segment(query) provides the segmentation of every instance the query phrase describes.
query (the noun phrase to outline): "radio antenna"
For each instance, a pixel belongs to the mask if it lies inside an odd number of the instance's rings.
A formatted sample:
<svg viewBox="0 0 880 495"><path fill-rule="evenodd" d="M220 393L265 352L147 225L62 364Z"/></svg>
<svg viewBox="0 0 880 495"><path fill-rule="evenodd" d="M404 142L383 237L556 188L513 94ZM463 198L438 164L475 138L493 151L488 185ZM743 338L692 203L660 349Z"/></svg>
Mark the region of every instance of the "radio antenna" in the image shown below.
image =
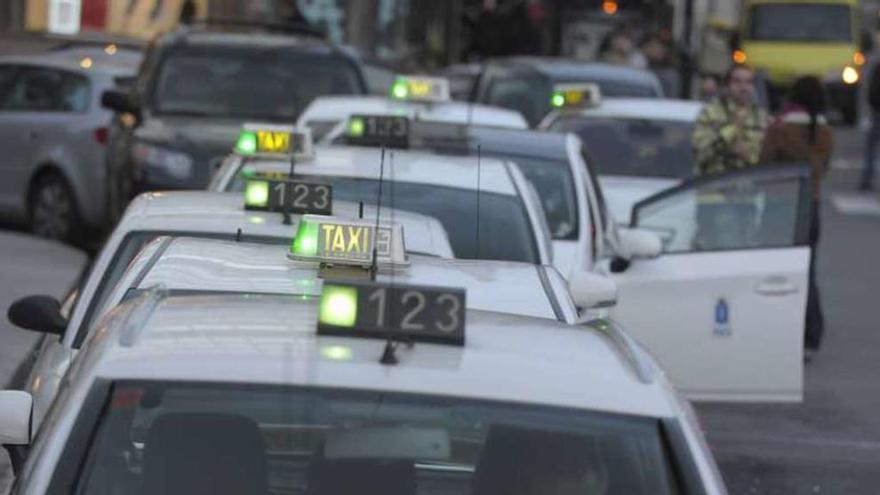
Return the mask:
<svg viewBox="0 0 880 495"><path fill-rule="evenodd" d="M295 158L293 154L290 154L290 160L289 173L287 179L284 184L282 203L283 205L283 225L291 225L292 223L291 217L290 192L288 189L292 187L295 167Z"/></svg>
<svg viewBox="0 0 880 495"><path fill-rule="evenodd" d="M476 203L476 225L475 240L476 244L475 251L475 259L479 259L480 245L480 201L481 179L481 144L477 144L477 180Z"/></svg>
<svg viewBox="0 0 880 495"><path fill-rule="evenodd" d="M376 235L379 229L381 208L382 193L384 176L384 165L386 149L385 149L384 145L381 150L379 179L376 209L376 219L374 237L373 241L372 260L370 271L371 281L375 282L378 264L378 254L376 242Z"/></svg>

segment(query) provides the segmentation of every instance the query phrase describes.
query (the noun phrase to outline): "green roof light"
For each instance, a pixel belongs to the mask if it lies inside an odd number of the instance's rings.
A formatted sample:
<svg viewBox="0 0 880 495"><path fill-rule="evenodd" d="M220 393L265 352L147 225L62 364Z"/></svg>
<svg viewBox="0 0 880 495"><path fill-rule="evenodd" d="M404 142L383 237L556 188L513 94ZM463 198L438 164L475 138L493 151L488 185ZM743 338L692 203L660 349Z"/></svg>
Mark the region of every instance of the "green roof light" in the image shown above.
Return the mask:
<svg viewBox="0 0 880 495"><path fill-rule="evenodd" d="M344 327L353 327L357 319L357 289L354 287L346 287L329 285L325 284L322 291L319 307L319 323Z"/></svg>
<svg viewBox="0 0 880 495"><path fill-rule="evenodd" d="M409 93L407 82L402 80L398 80L392 85L391 92L392 97L399 99L405 99L408 97Z"/></svg>
<svg viewBox="0 0 880 495"><path fill-rule="evenodd" d="M302 219L299 223L298 229L290 250L291 253L298 256L315 256L318 249L318 223L313 222Z"/></svg>
<svg viewBox="0 0 880 495"><path fill-rule="evenodd" d="M365 124L364 119L360 118L353 118L349 120L348 135L352 137L362 137L364 133L365 129Z"/></svg>
<svg viewBox="0 0 880 495"><path fill-rule="evenodd" d="M253 180L247 180L245 188L245 206L264 208L267 206L269 195L269 183L265 181Z"/></svg>
<svg viewBox="0 0 880 495"><path fill-rule="evenodd" d="M255 153L257 149L257 140L256 133L251 131L242 131L235 145L235 151L241 154L249 155Z"/></svg>
<svg viewBox="0 0 880 495"><path fill-rule="evenodd" d="M551 105L558 108L565 106L565 96L561 92L557 92L552 95L551 101Z"/></svg>

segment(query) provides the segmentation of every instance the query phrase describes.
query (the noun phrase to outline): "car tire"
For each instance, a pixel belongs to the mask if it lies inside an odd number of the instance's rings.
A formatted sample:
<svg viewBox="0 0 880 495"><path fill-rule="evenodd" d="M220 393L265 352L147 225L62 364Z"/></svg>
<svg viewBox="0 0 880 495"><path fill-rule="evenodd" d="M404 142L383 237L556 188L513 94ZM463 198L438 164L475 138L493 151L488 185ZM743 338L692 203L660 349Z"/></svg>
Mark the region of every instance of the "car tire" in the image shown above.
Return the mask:
<svg viewBox="0 0 880 495"><path fill-rule="evenodd" d="M63 242L74 242L81 225L80 216L73 192L66 180L58 174L50 172L39 177L32 187L29 198L29 212L30 226L32 233L38 236Z"/></svg>

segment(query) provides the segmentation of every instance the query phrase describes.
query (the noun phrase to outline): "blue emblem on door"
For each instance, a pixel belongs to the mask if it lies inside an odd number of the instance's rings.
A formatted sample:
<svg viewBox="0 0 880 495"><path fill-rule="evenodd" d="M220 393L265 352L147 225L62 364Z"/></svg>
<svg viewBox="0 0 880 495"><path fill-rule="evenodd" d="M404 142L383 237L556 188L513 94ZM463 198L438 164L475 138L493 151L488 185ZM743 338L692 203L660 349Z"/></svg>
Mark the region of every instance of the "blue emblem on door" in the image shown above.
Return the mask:
<svg viewBox="0 0 880 495"><path fill-rule="evenodd" d="M727 302L724 298L720 298L715 306L714 313L714 328L713 333L717 336L728 336L731 334L730 317L730 309Z"/></svg>

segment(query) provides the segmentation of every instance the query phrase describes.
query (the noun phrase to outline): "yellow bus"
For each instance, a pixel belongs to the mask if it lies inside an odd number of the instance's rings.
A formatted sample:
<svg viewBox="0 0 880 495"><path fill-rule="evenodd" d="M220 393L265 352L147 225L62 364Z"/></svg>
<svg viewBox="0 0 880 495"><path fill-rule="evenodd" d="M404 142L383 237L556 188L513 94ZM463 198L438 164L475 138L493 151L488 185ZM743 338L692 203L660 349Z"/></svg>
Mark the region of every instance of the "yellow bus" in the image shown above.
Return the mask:
<svg viewBox="0 0 880 495"><path fill-rule="evenodd" d="M820 78L825 83L832 106L838 109L846 122L851 123L856 119L857 87L863 76L862 70L866 57L864 50L868 48L862 34L861 23L861 7L858 0L745 0L741 26L733 55L733 61L746 63L758 70L764 70L776 95L788 88L798 76L812 75Z"/></svg>

